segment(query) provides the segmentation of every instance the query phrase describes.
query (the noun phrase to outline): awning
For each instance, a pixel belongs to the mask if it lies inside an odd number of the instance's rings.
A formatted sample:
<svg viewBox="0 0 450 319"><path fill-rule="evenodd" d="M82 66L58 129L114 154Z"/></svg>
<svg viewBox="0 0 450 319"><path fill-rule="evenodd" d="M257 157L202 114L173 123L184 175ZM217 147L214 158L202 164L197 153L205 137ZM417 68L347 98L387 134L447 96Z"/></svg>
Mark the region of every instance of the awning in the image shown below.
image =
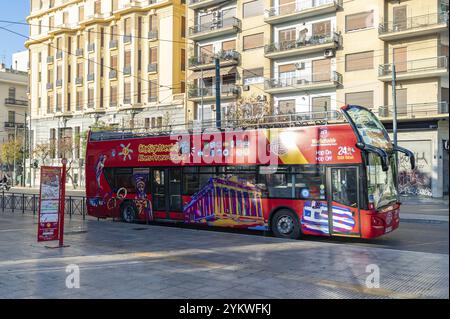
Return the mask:
<svg viewBox="0 0 450 319"><path fill-rule="evenodd" d="M232 67L225 67L220 69L220 72L221 76L226 75L234 74L238 72L235 66L230 66ZM200 71L196 71L190 75L188 79L189 81L196 80L202 78L202 72ZM215 77L215 69L211 69L203 71L203 78L210 78Z"/></svg>

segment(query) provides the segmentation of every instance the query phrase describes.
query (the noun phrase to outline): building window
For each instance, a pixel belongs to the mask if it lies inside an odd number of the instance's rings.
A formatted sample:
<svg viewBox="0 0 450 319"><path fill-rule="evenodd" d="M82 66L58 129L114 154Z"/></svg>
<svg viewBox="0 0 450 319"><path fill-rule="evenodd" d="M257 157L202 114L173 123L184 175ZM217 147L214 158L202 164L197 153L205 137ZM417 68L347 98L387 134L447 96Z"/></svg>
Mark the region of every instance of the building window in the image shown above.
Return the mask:
<svg viewBox="0 0 450 319"><path fill-rule="evenodd" d="M47 98L47 113L49 114L53 113L53 96L51 95L50 94Z"/></svg>
<svg viewBox="0 0 450 319"><path fill-rule="evenodd" d="M81 133L79 125L74 128L75 129L74 142L74 155L76 159L78 159L80 158L81 142Z"/></svg>
<svg viewBox="0 0 450 319"><path fill-rule="evenodd" d="M118 34L117 29L118 29L116 25L112 25L110 29L110 33L111 41L117 40L117 36Z"/></svg>
<svg viewBox="0 0 450 319"><path fill-rule="evenodd" d="M15 111L8 111L8 122L11 123L15 123L16 119L15 121Z"/></svg>
<svg viewBox="0 0 450 319"><path fill-rule="evenodd" d="M243 71L243 77L244 85L247 85L259 83L264 83L264 68L262 67L258 68L246 70Z"/></svg>
<svg viewBox="0 0 450 319"><path fill-rule="evenodd" d="M54 16L50 16L49 19L49 31L52 31L54 27Z"/></svg>
<svg viewBox="0 0 450 319"><path fill-rule="evenodd" d="M345 93L345 103L349 105L358 105L363 106L369 108L373 108L374 104L373 93L373 91L365 91L361 92Z"/></svg>
<svg viewBox="0 0 450 319"><path fill-rule="evenodd" d="M186 36L186 19L183 15L181 18L181 37L185 38Z"/></svg>
<svg viewBox="0 0 450 319"><path fill-rule="evenodd" d="M365 52L361 52L359 53L347 54L345 57L346 68L346 72L361 70L373 69L373 51L369 51Z"/></svg>
<svg viewBox="0 0 450 319"><path fill-rule="evenodd" d="M94 14L101 14L101 0L96 0L94 3Z"/></svg>
<svg viewBox="0 0 450 319"><path fill-rule="evenodd" d="M84 6L80 6L78 9L79 21L83 21L84 19Z"/></svg>
<svg viewBox="0 0 450 319"><path fill-rule="evenodd" d="M186 91L186 83L185 81L181 81L180 86L180 93L185 93Z"/></svg>
<svg viewBox="0 0 450 319"><path fill-rule="evenodd" d="M158 47L150 47L149 51L149 58L150 64L157 64L158 60Z"/></svg>
<svg viewBox="0 0 450 319"><path fill-rule="evenodd" d="M126 81L124 84L124 104L130 104L131 102L131 83L130 81Z"/></svg>
<svg viewBox="0 0 450 319"><path fill-rule="evenodd" d="M93 108L94 106L94 89L93 87L89 87L88 90L88 108Z"/></svg>
<svg viewBox="0 0 450 319"><path fill-rule="evenodd" d="M185 49L181 49L181 62L180 60L181 64L181 71L185 71L186 69L186 53Z"/></svg>
<svg viewBox="0 0 450 319"><path fill-rule="evenodd" d="M16 88L14 87L10 87L8 91L8 98L11 99L15 99L16 97Z"/></svg>
<svg viewBox="0 0 450 319"><path fill-rule="evenodd" d="M129 50L124 52L124 64L125 68L131 67L131 51Z"/></svg>
<svg viewBox="0 0 450 319"><path fill-rule="evenodd" d="M148 92L149 98L149 102L157 102L158 98L158 87L157 82L156 80L152 80L150 81L149 82L149 94Z"/></svg>
<svg viewBox="0 0 450 319"><path fill-rule="evenodd" d="M264 33L257 33L259 34L255 34L246 36L243 37L243 48L244 50L248 50L263 47L264 45Z"/></svg>
<svg viewBox="0 0 450 319"><path fill-rule="evenodd" d="M278 102L278 114L294 114L295 112L295 100L293 99L289 99L291 100L282 100Z"/></svg>
<svg viewBox="0 0 450 319"><path fill-rule="evenodd" d="M110 87L110 103L112 106L116 106L117 104L117 86L115 85Z"/></svg>
<svg viewBox="0 0 450 319"><path fill-rule="evenodd" d="M157 31L158 29L157 25L158 21L157 15L150 15L149 18L149 31Z"/></svg>
<svg viewBox="0 0 450 319"><path fill-rule="evenodd" d="M331 33L331 22L329 19L328 21L324 21L312 24L312 35L321 37L324 36L329 36Z"/></svg>
<svg viewBox="0 0 450 319"><path fill-rule="evenodd" d="M223 51L227 51L236 50L236 40L229 40L231 41L226 41L222 42L222 49Z"/></svg>
<svg viewBox="0 0 450 319"><path fill-rule="evenodd" d="M351 31L359 30L373 27L374 22L373 11L368 11L370 12L364 12L345 16L346 30L346 32Z"/></svg>
<svg viewBox="0 0 450 319"><path fill-rule="evenodd" d="M56 112L61 112L62 102L62 95L61 93L57 93L56 96Z"/></svg>
<svg viewBox="0 0 450 319"><path fill-rule="evenodd" d="M315 113L318 112L322 113L323 112L329 112L331 108L331 97L329 96L322 96L320 97L316 97L312 98L312 107L311 111ZM323 118L325 114L318 114L320 115L318 116Z"/></svg>
<svg viewBox="0 0 450 319"><path fill-rule="evenodd" d="M118 0L112 0L111 3L112 1L111 8L112 6L112 11L116 11L118 8Z"/></svg>
<svg viewBox="0 0 450 319"><path fill-rule="evenodd" d="M263 15L264 13L264 5L263 0L255 0L253 1L247 2L243 4L243 17L246 18Z"/></svg>
<svg viewBox="0 0 450 319"><path fill-rule="evenodd" d="M82 90L78 90L76 93L76 110L79 111L83 110L83 92Z"/></svg>

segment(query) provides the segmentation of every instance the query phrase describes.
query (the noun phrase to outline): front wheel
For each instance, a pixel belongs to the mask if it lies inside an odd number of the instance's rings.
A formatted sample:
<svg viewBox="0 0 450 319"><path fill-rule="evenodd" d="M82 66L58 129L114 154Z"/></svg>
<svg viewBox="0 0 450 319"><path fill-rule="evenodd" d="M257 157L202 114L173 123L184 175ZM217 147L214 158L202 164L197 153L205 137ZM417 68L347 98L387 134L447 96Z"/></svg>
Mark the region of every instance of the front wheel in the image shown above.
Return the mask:
<svg viewBox="0 0 450 319"><path fill-rule="evenodd" d="M277 237L283 238L298 239L301 235L300 225L297 216L293 212L289 210L284 209L275 213L272 220L271 227L274 234Z"/></svg>
<svg viewBox="0 0 450 319"><path fill-rule="evenodd" d="M121 217L122 221L127 222L125 223L130 223L134 222L137 215L137 210L134 204L130 202L127 202L123 204L121 210Z"/></svg>

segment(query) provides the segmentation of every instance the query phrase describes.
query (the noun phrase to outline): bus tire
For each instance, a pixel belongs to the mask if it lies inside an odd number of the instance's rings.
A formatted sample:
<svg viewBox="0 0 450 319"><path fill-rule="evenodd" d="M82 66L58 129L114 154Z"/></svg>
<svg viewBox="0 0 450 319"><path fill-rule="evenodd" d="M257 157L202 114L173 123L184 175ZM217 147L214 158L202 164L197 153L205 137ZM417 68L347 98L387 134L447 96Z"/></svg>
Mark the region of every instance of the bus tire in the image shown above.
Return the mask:
<svg viewBox="0 0 450 319"><path fill-rule="evenodd" d="M133 202L127 201L122 204L121 206L121 211L120 209L121 215L121 220L124 222L128 223L132 223L134 222L137 215L137 211L136 207Z"/></svg>
<svg viewBox="0 0 450 319"><path fill-rule="evenodd" d="M300 224L298 218L291 210L285 209L281 209L275 213L272 219L271 226L273 234L277 237L282 238L296 239L300 238L301 234Z"/></svg>

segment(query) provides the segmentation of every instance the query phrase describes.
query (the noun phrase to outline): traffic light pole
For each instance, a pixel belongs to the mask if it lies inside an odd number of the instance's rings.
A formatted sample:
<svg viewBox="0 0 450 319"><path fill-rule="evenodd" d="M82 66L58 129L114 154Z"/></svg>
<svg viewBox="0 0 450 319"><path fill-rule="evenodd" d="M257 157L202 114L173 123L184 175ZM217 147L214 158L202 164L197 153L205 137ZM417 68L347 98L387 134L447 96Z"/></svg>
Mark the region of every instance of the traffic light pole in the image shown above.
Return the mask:
<svg viewBox="0 0 450 319"><path fill-rule="evenodd" d="M215 80L216 86L215 90L216 100L216 126L219 130L221 127L221 91L220 70L220 60L217 56L215 59Z"/></svg>

